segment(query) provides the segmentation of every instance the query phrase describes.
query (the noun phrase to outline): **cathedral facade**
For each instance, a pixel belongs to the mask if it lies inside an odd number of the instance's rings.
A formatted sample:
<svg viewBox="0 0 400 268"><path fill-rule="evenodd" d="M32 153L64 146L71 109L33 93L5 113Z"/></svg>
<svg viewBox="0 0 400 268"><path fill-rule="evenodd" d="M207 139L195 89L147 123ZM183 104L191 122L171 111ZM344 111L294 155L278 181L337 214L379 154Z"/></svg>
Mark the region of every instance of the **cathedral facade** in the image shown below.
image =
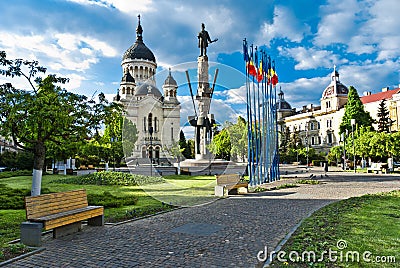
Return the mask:
<svg viewBox="0 0 400 268"><path fill-rule="evenodd" d="M177 93L178 85L172 76L171 69L162 86L163 94L158 89L155 78L157 66L156 59L152 51L144 44L142 35L143 31L139 17L138 25L136 31L136 40L134 44L125 51L121 64L123 73L118 93L114 100L122 104L126 112L126 116L136 127L138 131L138 139L131 157L136 158L149 158L157 160L166 157L165 149L169 147L179 139L180 125L180 104L177 98Z"/></svg>

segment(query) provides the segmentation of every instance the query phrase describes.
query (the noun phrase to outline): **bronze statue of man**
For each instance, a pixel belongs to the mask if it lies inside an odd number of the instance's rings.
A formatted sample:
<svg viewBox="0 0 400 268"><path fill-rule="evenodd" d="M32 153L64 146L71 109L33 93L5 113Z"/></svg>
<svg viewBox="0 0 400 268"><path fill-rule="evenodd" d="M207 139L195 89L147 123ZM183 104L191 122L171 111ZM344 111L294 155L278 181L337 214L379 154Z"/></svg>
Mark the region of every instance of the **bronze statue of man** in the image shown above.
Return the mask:
<svg viewBox="0 0 400 268"><path fill-rule="evenodd" d="M205 29L205 27L204 23L201 24L202 30L199 32L198 37L198 42L199 40L198 46L200 49L200 56L206 56L208 44L213 43L211 42L215 42L219 39L211 40L211 39L208 33Z"/></svg>

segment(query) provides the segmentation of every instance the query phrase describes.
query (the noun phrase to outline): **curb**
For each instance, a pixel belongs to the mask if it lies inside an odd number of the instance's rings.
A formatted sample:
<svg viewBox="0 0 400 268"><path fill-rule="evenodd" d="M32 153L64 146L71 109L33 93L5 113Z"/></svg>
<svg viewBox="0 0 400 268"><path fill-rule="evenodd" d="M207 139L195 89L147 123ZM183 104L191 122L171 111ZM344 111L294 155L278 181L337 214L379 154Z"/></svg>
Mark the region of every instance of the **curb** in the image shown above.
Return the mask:
<svg viewBox="0 0 400 268"><path fill-rule="evenodd" d="M32 251L8 260L1 262L0 263L0 267L2 267L11 263L22 259L43 251L47 248L44 247L39 247L41 248L36 248L36 249Z"/></svg>

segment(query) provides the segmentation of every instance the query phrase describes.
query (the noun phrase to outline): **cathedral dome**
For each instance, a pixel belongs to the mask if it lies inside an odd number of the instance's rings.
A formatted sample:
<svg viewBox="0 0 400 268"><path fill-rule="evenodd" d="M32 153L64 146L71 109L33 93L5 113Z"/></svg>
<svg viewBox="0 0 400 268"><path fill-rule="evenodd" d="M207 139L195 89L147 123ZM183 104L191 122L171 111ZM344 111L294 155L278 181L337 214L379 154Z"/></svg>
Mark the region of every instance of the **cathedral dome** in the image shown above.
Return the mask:
<svg viewBox="0 0 400 268"><path fill-rule="evenodd" d="M278 111L281 110L292 110L291 106L284 98L284 94L281 89L278 95L279 98L278 99L276 105Z"/></svg>
<svg viewBox="0 0 400 268"><path fill-rule="evenodd" d="M155 57L151 50L143 43L143 41L136 40L136 42L125 52L123 56L123 60L130 59L142 59L151 61L155 63L156 61Z"/></svg>
<svg viewBox="0 0 400 268"><path fill-rule="evenodd" d="M139 16L139 20L138 25L136 30L137 36L135 43L129 48L127 50L124 54L123 56L123 60L132 59L142 59L150 61L156 63L156 60L154 55L152 51L144 44L142 36L143 31L142 27L140 23L140 14Z"/></svg>
<svg viewBox="0 0 400 268"><path fill-rule="evenodd" d="M145 84L142 84L138 87L137 87L136 91L135 96L142 96L150 94L154 95L156 97L161 98L162 96L161 92L158 90L156 86L149 84L143 83Z"/></svg>
<svg viewBox="0 0 400 268"><path fill-rule="evenodd" d="M327 86L325 90L323 91L322 98L328 98L340 95L346 96L348 93L348 88L339 81L339 74L336 70L336 66L334 66L334 70L331 76L331 83Z"/></svg>

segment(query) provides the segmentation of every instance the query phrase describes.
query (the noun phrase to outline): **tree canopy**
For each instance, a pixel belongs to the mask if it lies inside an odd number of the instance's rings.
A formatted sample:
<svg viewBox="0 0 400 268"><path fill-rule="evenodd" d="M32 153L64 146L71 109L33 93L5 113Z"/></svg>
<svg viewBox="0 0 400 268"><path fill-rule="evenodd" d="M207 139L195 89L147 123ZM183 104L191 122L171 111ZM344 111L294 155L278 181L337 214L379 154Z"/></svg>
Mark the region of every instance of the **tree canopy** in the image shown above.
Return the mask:
<svg viewBox="0 0 400 268"><path fill-rule="evenodd" d="M351 119L355 119L356 123L358 127L364 126L365 127L371 127L374 121L371 116L368 112L364 110L364 107L361 101L357 91L353 86L349 86L348 100L345 106L345 112L340 125L340 133L344 133L347 129L350 133L352 129L351 123Z"/></svg>
<svg viewBox="0 0 400 268"><path fill-rule="evenodd" d="M90 137L104 123L110 118L112 114L121 112L121 107L117 104L108 102L102 92L98 97L98 102L83 95L71 93L57 85L66 83L70 80L54 75L48 75L43 79L36 75L40 73L45 74L46 68L39 66L39 62L18 59L14 60L7 59L5 51L0 51L0 74L13 78L18 77L24 77L29 85L28 89L17 89L10 83L0 85L0 93L2 97L0 101L0 135L12 138L15 145L34 154L34 164L32 190L32 195L40 195L41 178L45 160L46 150L52 147L54 151L58 148L65 149L72 143L79 142Z"/></svg>

